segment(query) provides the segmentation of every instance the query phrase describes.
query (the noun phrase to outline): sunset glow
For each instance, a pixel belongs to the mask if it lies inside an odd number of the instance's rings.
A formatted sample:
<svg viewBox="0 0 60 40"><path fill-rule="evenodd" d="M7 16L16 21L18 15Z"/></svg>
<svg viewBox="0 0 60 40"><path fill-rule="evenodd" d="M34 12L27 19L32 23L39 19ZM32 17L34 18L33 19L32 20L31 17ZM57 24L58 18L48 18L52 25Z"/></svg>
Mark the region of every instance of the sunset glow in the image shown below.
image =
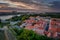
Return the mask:
<svg viewBox="0 0 60 40"><path fill-rule="evenodd" d="M60 11L60 5L59 7L60 1L58 0L50 0L52 1L48 0L50 1L40 0L28 0L30 1L26 0L0 0L0 4L0 8L2 9L2 7L4 8L3 9L10 7L10 8L24 9L22 10L27 9L25 10L29 9L33 10L32 9L45 12L46 11L50 12L51 11ZM54 2L59 2L57 4ZM1 5L3 5L5 6L1 6ZM12 10L13 9L11 9L11 10Z"/></svg>

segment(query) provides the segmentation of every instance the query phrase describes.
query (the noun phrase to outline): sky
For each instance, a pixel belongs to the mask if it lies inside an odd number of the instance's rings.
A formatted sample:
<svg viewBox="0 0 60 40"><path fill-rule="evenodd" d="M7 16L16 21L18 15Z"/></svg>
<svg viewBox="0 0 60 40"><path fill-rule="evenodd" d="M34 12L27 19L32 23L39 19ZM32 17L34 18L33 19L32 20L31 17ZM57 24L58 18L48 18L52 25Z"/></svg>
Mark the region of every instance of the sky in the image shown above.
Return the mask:
<svg viewBox="0 0 60 40"><path fill-rule="evenodd" d="M7 11L8 11L8 12L13 10L18 11L30 11L43 12L60 12L60 0L0 0L0 12L1 12L5 11L3 12Z"/></svg>

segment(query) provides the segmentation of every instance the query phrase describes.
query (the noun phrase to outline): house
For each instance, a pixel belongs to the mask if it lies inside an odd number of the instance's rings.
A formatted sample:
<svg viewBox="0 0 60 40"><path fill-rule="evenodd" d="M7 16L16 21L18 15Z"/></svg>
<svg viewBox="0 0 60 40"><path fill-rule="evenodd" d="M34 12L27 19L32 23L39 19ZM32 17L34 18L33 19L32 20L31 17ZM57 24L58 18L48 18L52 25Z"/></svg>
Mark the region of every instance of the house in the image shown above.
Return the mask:
<svg viewBox="0 0 60 40"><path fill-rule="evenodd" d="M56 19L55 18L51 19L51 20L49 28L49 33L47 35L50 37L59 37L60 39L60 19Z"/></svg>
<svg viewBox="0 0 60 40"><path fill-rule="evenodd" d="M26 29L32 30L39 34L44 35L44 32L47 21L45 21L42 17L41 19L39 16L36 17L32 20L30 19L34 17L32 17L31 16L29 20L25 20L25 24L26 22L27 24L25 28ZM37 20L37 21L36 22L36 20Z"/></svg>
<svg viewBox="0 0 60 40"><path fill-rule="evenodd" d="M53 37L53 38L57 37L60 38L60 19L52 18L50 18L46 17L48 18L44 17L36 16L38 17L31 17L27 20L23 21L26 23L25 28L25 29L32 30L39 34L48 36L49 37Z"/></svg>

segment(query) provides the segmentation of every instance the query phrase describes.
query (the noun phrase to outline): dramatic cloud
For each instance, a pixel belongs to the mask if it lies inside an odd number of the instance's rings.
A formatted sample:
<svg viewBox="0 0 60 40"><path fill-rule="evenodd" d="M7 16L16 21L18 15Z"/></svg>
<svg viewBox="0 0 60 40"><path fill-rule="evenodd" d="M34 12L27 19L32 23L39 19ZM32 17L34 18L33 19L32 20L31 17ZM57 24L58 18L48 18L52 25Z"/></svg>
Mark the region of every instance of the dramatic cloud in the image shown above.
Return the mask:
<svg viewBox="0 0 60 40"><path fill-rule="evenodd" d="M10 5L6 3L0 3L0 8L4 8Z"/></svg>
<svg viewBox="0 0 60 40"><path fill-rule="evenodd" d="M48 11L60 11L59 9L60 7L60 1L58 0L0 0L0 10L22 10L20 9L27 10L32 10L36 11L34 10L39 11L45 12Z"/></svg>
<svg viewBox="0 0 60 40"><path fill-rule="evenodd" d="M19 2L30 3L33 1L31 0L9 0L15 2Z"/></svg>
<svg viewBox="0 0 60 40"><path fill-rule="evenodd" d="M56 1L52 2L53 6L52 4L51 7L56 9L60 9L60 1Z"/></svg>

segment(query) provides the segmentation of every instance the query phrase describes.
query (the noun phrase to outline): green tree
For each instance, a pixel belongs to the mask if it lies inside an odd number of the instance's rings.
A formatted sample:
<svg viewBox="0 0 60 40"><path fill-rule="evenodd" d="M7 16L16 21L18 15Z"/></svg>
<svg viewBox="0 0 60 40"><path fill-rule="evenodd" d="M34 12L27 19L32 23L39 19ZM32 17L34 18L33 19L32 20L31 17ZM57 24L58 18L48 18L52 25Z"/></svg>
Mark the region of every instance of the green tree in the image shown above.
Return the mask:
<svg viewBox="0 0 60 40"><path fill-rule="evenodd" d="M36 34L34 31L25 29L17 30L19 29L14 29L14 31L15 31L17 35L16 36L17 40L54 40L50 38L48 38L48 37Z"/></svg>

